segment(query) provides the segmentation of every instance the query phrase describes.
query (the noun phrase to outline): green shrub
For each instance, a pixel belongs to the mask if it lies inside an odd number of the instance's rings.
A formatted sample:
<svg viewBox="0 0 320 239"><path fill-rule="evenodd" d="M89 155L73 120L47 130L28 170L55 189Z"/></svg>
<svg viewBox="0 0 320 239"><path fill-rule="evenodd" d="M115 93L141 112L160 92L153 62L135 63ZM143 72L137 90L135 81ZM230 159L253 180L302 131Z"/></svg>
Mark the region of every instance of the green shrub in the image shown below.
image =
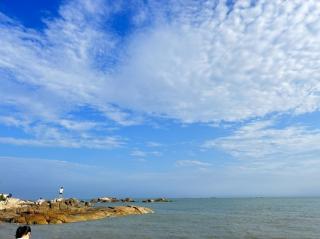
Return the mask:
<svg viewBox="0 0 320 239"><path fill-rule="evenodd" d="M6 201L6 197L2 194L0 194L0 201Z"/></svg>

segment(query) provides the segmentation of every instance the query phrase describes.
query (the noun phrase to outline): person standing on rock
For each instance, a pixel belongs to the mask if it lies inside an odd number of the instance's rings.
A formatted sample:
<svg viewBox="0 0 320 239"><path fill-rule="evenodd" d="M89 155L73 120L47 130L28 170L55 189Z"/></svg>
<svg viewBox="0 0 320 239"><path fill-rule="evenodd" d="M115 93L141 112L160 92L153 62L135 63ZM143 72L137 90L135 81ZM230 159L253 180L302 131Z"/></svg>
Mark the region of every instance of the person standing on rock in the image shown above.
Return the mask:
<svg viewBox="0 0 320 239"><path fill-rule="evenodd" d="M64 189L62 185L59 190L59 198L63 198L63 195Z"/></svg>
<svg viewBox="0 0 320 239"><path fill-rule="evenodd" d="M30 226L21 226L17 228L15 238L18 239L30 239L31 237L31 230Z"/></svg>

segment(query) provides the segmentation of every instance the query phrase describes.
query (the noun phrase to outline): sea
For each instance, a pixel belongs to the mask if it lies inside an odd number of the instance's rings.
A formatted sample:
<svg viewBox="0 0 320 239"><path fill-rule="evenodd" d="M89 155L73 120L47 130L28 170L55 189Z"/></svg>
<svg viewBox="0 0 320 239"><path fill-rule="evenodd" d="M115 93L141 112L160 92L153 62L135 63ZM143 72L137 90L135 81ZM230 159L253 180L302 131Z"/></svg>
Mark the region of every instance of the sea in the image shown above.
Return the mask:
<svg viewBox="0 0 320 239"><path fill-rule="evenodd" d="M32 225L32 239L154 239L213 239L217 238L234 239L240 238L249 239L267 239L271 238L276 239L320 239L320 198L204 198L202 199L172 199L174 202L164 203L135 203L135 204L152 208L155 212L154 214L127 216L127 217L108 218L100 220L67 224L53 225ZM0 239L8 239L13 238L17 225L12 224L0 223ZM99 206L118 205L113 203L106 203Z"/></svg>

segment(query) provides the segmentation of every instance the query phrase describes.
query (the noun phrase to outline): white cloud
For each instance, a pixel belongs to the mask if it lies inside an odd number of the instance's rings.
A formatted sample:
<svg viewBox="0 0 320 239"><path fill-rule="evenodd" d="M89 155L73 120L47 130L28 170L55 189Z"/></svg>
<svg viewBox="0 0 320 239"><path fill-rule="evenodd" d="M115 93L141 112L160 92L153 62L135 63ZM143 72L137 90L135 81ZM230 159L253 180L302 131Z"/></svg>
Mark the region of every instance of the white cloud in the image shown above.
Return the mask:
<svg viewBox="0 0 320 239"><path fill-rule="evenodd" d="M146 142L146 144L148 147L155 148L161 147L164 145L162 144L157 142L149 141L150 142Z"/></svg>
<svg viewBox="0 0 320 239"><path fill-rule="evenodd" d="M107 125L107 119L122 125L142 124L146 115L157 116L176 119L182 122L202 122L237 121L276 112L291 112L295 114L318 111L320 104L320 77L319 73L320 43L320 23L319 19L320 5L317 1L284 1L280 0L270 1L262 0L250 7L249 1L237 1L231 12L222 0L215 8L216 1L208 1L201 3L197 1L171 2L170 9L161 6L155 2L151 2L147 9L155 13L148 15L143 5L133 20L137 27L153 15L150 25L134 31L123 42L104 27L114 12L125 6L124 4L105 5L103 1L77 0L68 2L59 9L60 17L46 20L46 28L41 32L33 29L29 29L1 14L0 19L0 73L1 77L0 94L1 106L10 107L20 117L25 116L30 127L40 121L44 125L60 122L63 127L73 132L90 131L94 125L90 123L71 122L66 115L84 105L90 107L105 117L100 121ZM66 138L79 137L80 133L73 133ZM7 117L8 113L4 111L3 116Z"/></svg>
<svg viewBox="0 0 320 239"><path fill-rule="evenodd" d="M147 155L147 153L143 151L139 150L135 150L133 151L132 151L130 155L136 157L146 157Z"/></svg>
<svg viewBox="0 0 320 239"><path fill-rule="evenodd" d="M178 160L177 162L176 160L176 165L180 167L200 167L205 168L211 166L211 164L209 163L197 160Z"/></svg>
<svg viewBox="0 0 320 239"><path fill-rule="evenodd" d="M222 0L215 10L201 6L186 13L185 2L180 7L180 17L175 18L167 24L159 24L149 31L133 36L129 46L128 54L129 58L120 70L120 79L119 84L127 83L125 91L120 91L116 97L120 105L142 111L167 116L188 122L210 122L223 120L234 121L265 115L272 112L285 112L290 111L297 114L319 110L319 101L320 77L317 70L320 51L319 28L319 18L320 4L314 1L280 1L259 1L254 7L248 8L239 3L235 5L234 10L227 14L227 8Z"/></svg>
<svg viewBox="0 0 320 239"><path fill-rule="evenodd" d="M25 136L23 137L15 137L7 136L2 133L0 136L0 144L9 144L29 146L54 147L81 148L111 149L121 147L125 145L127 140L126 138L112 134L113 128L109 128L100 122L86 121L63 119L50 122L52 123L36 122L36 123L29 119L13 116L0 116L0 123L11 129L14 127L22 129Z"/></svg>
<svg viewBox="0 0 320 239"><path fill-rule="evenodd" d="M111 130L98 123L87 121L63 120L49 124L38 122L35 124L31 121L24 119L7 116L5 117L0 117L0 122L10 128L15 127L21 128L25 134L33 136L31 137L13 137L2 135L0 135L0 144L9 144L29 146L54 147L83 148L89 148L108 149L120 147L126 145L126 139L122 137L110 134ZM100 135L95 134L99 130Z"/></svg>
<svg viewBox="0 0 320 239"><path fill-rule="evenodd" d="M134 149L130 154L131 156L139 158L153 157L157 157L161 156L161 152L157 151L145 151L138 149Z"/></svg>
<svg viewBox="0 0 320 239"><path fill-rule="evenodd" d="M318 143L320 139L320 130L306 127L301 125L295 126L289 126L282 128L275 128L275 121L269 121L253 122L238 129L229 136L222 137L205 142L203 147L207 149L220 149L240 160L243 168L257 170L261 169L277 171L284 174L286 171L305 170L312 170L314 164L318 165L320 162L320 147Z"/></svg>
<svg viewBox="0 0 320 239"><path fill-rule="evenodd" d="M10 144L24 146L31 146L50 147L54 147L77 148L84 148L105 149L112 149L120 147L124 145L124 141L118 138L114 137L100 137L93 136L81 138L81 137L74 138L66 137L62 137L62 135L54 135L54 137L50 137L36 138L35 139L31 138L4 137L0 137L0 144Z"/></svg>

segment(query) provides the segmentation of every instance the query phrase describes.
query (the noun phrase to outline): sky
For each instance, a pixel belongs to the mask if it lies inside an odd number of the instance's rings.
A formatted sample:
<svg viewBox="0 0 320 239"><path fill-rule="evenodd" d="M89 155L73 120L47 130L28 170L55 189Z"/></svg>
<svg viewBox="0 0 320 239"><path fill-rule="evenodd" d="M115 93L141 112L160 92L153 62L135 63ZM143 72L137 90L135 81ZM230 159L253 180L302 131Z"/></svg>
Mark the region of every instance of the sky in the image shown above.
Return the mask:
<svg viewBox="0 0 320 239"><path fill-rule="evenodd" d="M55 197L60 184L64 186L66 197L88 198L100 196L131 197L231 197L280 196L320 196L320 2L316 0L157 0L62 0L40 1L1 0L0 8L0 190L22 198Z"/></svg>

